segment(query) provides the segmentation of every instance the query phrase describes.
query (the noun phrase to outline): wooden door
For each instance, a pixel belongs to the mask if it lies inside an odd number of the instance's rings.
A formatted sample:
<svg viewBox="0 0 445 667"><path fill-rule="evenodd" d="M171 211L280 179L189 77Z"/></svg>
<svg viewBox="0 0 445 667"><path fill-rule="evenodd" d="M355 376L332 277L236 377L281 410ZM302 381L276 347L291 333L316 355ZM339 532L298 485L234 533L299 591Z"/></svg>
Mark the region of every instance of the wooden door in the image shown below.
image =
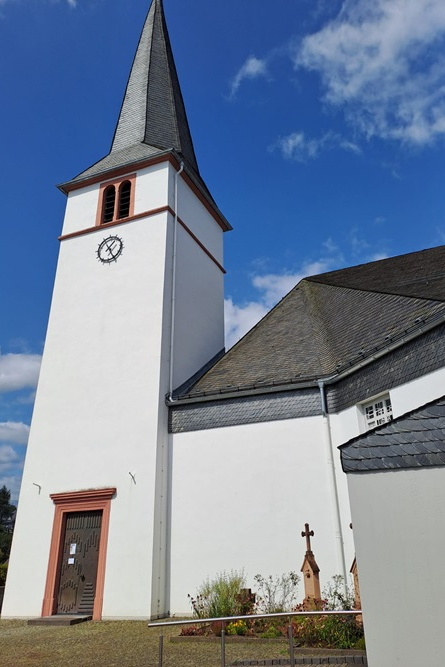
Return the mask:
<svg viewBox="0 0 445 667"><path fill-rule="evenodd" d="M98 564L98 560L102 518L102 510L92 511L67 513L62 548L57 609L57 614L84 614L91 615L93 612Z"/></svg>

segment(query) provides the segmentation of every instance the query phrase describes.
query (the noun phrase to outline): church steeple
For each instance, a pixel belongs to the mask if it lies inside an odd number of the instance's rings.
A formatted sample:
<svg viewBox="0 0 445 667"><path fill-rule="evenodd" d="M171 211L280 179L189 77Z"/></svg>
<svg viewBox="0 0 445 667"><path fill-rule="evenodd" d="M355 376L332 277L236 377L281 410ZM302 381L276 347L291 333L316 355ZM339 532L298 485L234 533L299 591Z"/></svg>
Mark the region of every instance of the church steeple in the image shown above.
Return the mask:
<svg viewBox="0 0 445 667"><path fill-rule="evenodd" d="M174 148L197 173L198 168L175 65L164 15L162 0L153 0L141 36L131 71L114 138L111 153L130 148L135 144L141 142L160 152Z"/></svg>
<svg viewBox="0 0 445 667"><path fill-rule="evenodd" d="M152 0L135 55L110 152L108 155L70 181L60 186L61 191L68 192L73 186L78 187L81 182L127 166L132 167L137 163L165 154L174 153L178 160L182 160L186 171L214 208L215 204L200 176L196 158L166 24L162 0Z"/></svg>

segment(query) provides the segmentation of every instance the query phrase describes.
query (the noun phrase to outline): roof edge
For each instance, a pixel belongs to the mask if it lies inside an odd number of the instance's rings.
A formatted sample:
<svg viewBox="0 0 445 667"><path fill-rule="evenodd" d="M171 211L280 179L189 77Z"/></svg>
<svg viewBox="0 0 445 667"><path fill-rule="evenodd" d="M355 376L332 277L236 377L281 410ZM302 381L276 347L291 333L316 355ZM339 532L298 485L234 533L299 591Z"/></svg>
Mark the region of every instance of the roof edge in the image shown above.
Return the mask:
<svg viewBox="0 0 445 667"><path fill-rule="evenodd" d="M437 402L445 400L445 394L414 408L394 419L378 426L357 436L338 446L337 449L340 450L342 470L347 474L361 474L381 472L391 472L410 469L422 469L420 468L407 467L389 468L377 468L362 470L353 469L345 464L343 454L346 448L350 447L362 440L383 430L407 419L419 412L431 406L434 406ZM421 466L424 467L445 467L444 465L435 463L428 466Z"/></svg>
<svg viewBox="0 0 445 667"><path fill-rule="evenodd" d="M282 392L286 391L318 387L322 384L330 385L338 382L389 353L435 328L445 322L445 313L433 318L430 322L421 324L414 330L403 335L393 342L347 368L330 375L325 376L300 379L293 381L288 379L262 386L252 385L225 390L220 390L213 393L205 392L198 394L190 394L180 397L166 400L167 407L173 407L204 402L218 401L241 397Z"/></svg>
<svg viewBox="0 0 445 667"><path fill-rule="evenodd" d="M127 163L123 165L111 168L100 173L78 180L73 179L60 184L56 186L63 194L67 195L72 192L90 185L103 182L125 174L136 169L140 169L167 161L178 171L181 165L184 164L183 174L189 185L195 192L209 212L224 231L231 231L233 228L218 207L201 177L194 174L192 170L174 150L160 152L160 153L150 158L146 158Z"/></svg>

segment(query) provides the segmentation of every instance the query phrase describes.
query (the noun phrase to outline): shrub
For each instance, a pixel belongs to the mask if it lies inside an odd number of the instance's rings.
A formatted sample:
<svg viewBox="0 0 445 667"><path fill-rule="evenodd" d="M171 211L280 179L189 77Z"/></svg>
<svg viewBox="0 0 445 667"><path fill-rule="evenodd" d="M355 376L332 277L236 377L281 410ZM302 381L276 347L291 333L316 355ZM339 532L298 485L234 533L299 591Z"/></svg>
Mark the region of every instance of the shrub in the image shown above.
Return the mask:
<svg viewBox="0 0 445 667"><path fill-rule="evenodd" d="M243 571L239 572L232 570L229 572L224 571L218 574L211 580L208 578L200 587L195 598L189 595L189 600L195 615L199 618L213 618L229 616L242 615L239 611L241 590L246 586L245 576Z"/></svg>
<svg viewBox="0 0 445 667"><path fill-rule="evenodd" d="M258 587L257 606L258 611L265 613L272 613L290 611L295 607L296 603L298 586L300 578L296 573L291 571L289 573L274 577L270 575L267 577L257 574L254 579Z"/></svg>
<svg viewBox="0 0 445 667"><path fill-rule="evenodd" d="M354 609L355 599L352 585L344 587L344 578L340 575L334 575L323 591L324 603L324 610L338 610L336 611L352 610Z"/></svg>
<svg viewBox="0 0 445 667"><path fill-rule="evenodd" d="M4 586L6 581L6 577L7 573L8 565L7 563L1 563L0 566L0 586Z"/></svg>
<svg viewBox="0 0 445 667"><path fill-rule="evenodd" d="M196 625L189 625L191 626L186 626L182 628L180 635L183 636L202 636L206 633L205 632L204 628L201 627Z"/></svg>
<svg viewBox="0 0 445 667"><path fill-rule="evenodd" d="M265 630L265 631L260 634L261 638L268 639L272 639L279 638L283 636L283 630L278 627L272 624Z"/></svg>
<svg viewBox="0 0 445 667"><path fill-rule="evenodd" d="M364 645L363 625L357 621L357 617L352 615L344 616L311 617L303 617L293 620L293 631L299 645L305 646L324 647L347 649ZM322 610L329 611L348 611L354 609L354 596L351 587L345 589L343 584L344 580L342 576L336 574L323 591L324 600L320 601ZM306 610L302 604L296 609Z"/></svg>

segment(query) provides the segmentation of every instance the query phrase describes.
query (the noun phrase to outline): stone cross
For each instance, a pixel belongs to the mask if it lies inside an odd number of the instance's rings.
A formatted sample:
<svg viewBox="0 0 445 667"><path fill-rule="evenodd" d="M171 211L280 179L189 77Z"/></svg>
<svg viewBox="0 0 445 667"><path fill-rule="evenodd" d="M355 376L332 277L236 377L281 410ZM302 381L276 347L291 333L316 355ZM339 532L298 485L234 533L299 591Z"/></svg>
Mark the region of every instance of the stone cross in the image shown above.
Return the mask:
<svg viewBox="0 0 445 667"><path fill-rule="evenodd" d="M314 536L314 531L310 529L309 524L305 523L305 529L301 534L301 536L306 538L306 553L301 570L303 574L304 578L305 597L303 601L303 606L305 610L315 610L321 607L321 597L319 577L319 573L320 571L311 548L311 540L310 538Z"/></svg>
<svg viewBox="0 0 445 667"><path fill-rule="evenodd" d="M311 552L311 543L310 538L314 536L314 532L313 530L309 531L309 525L307 522L305 525L305 531L302 531L301 536L306 538L306 548L307 552Z"/></svg>

